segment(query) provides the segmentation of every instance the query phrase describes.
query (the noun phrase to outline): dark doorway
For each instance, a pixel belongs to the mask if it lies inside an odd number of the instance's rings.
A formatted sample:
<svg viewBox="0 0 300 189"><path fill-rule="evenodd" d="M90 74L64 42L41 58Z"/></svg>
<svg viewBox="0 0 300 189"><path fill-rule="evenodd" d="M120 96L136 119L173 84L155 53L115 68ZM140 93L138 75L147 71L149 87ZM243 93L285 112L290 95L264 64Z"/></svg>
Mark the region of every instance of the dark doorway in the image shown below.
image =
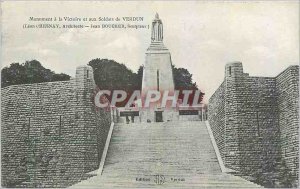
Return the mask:
<svg viewBox="0 0 300 189"><path fill-rule="evenodd" d="M155 118L156 122L163 122L163 120L162 111L156 111L155 114Z"/></svg>

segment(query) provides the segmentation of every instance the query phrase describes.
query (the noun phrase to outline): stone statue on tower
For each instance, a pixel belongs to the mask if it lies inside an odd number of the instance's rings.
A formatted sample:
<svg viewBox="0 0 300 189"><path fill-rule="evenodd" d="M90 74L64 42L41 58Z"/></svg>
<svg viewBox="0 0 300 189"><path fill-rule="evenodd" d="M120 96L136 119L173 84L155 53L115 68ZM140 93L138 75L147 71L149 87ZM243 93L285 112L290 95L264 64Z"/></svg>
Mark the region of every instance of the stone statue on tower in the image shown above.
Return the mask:
<svg viewBox="0 0 300 189"><path fill-rule="evenodd" d="M152 22L152 29L151 42L162 42L163 40L163 26L162 22L159 18L158 12L157 14L156 12L155 18Z"/></svg>

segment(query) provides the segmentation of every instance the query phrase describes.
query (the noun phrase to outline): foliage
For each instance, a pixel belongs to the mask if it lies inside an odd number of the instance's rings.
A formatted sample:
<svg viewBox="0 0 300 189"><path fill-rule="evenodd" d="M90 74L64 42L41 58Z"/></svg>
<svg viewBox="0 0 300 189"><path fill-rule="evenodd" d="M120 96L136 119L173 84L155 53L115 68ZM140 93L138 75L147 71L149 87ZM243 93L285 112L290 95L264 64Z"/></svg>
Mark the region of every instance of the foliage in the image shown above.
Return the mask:
<svg viewBox="0 0 300 189"><path fill-rule="evenodd" d="M174 79L175 89L180 90L185 89L185 90L189 89L192 90L197 90L198 88L196 83L192 81L192 75L187 69L183 68L176 68L173 64L172 66L173 73Z"/></svg>
<svg viewBox="0 0 300 189"><path fill-rule="evenodd" d="M92 60L88 63L93 69L95 82L100 89L115 90L123 90L127 91L128 97L129 97L131 93L135 90L141 90L142 86L143 66L140 66L136 74L129 69L123 64L118 63L114 60L102 59L97 58ZM174 66L172 66L174 78L175 88L177 90L198 90L197 85L192 80L192 76L187 69L181 68L177 68ZM121 103L117 106L122 106L127 103ZM191 95L189 102L191 102L193 96ZM182 98L183 96L181 93L178 98ZM202 92L202 97L204 94Z"/></svg>
<svg viewBox="0 0 300 189"><path fill-rule="evenodd" d="M129 69L123 64L118 63L114 60L102 59L97 58L90 61L90 62L87 64L93 68L94 75L94 79L97 86L102 90L123 90L127 92L127 99L120 103L115 104L118 106L125 106L127 101L129 100L130 96L134 90L140 90L141 88L141 82L141 78L138 77L141 75L135 73L131 70ZM108 96L108 99L111 100L111 97Z"/></svg>
<svg viewBox="0 0 300 189"><path fill-rule="evenodd" d="M197 86L196 82L193 82L192 75L187 69L183 68L176 68L173 64L172 66L173 76L174 78L175 90L180 90L178 91L187 90L194 90L192 91L198 90L198 86ZM192 104L195 93L194 91L189 97L188 102L188 104ZM201 91L200 97L198 103L202 102L203 98L205 93L202 93ZM179 97L179 99L183 99L184 96L182 92L180 92Z"/></svg>
<svg viewBox="0 0 300 189"><path fill-rule="evenodd" d="M96 84L100 89L115 90L125 90L140 89L137 80L137 74L133 73L132 70L128 69L124 64L120 64L114 61L115 60L101 59L97 58L90 61L90 62L87 64L93 68L94 75L94 79Z"/></svg>
<svg viewBox="0 0 300 189"><path fill-rule="evenodd" d="M101 89L114 90L124 90L128 92L128 99L134 90L141 90L142 86L143 66L140 66L136 73L129 69L123 64L121 64L113 60L103 59L98 58L91 60L88 64L94 69L94 77L96 85ZM26 61L26 62L22 64L17 63L13 63L8 67L3 68L1 72L1 87L5 87L10 85L27 84L46 82L57 81L62 81L69 80L71 76L61 73L62 74L57 74L50 70L43 67L39 61L36 60ZM181 68L176 68L173 64L172 67L174 78L175 90L198 90L196 83L192 81L192 76L187 69ZM192 103L193 93L190 97L189 102ZM180 93L179 98L183 98L183 94ZM118 105L120 106L126 105L122 103ZM202 96L205 94L203 92Z"/></svg>
<svg viewBox="0 0 300 189"><path fill-rule="evenodd" d="M55 73L49 69L44 68L39 61L35 60L30 60L32 61L26 61L25 63L21 64L17 63L13 63L8 67L4 67L1 72L1 87L4 87L12 85L24 84L28 84L45 82L58 81L62 81L69 80L71 76L61 73L62 74L57 74Z"/></svg>

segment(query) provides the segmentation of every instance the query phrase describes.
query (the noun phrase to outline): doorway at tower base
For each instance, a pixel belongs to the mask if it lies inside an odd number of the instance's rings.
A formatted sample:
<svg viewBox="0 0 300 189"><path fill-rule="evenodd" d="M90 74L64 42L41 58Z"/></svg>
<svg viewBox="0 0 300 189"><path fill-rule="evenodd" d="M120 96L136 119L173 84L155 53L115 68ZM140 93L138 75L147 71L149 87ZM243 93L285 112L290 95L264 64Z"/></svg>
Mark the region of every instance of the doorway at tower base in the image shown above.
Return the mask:
<svg viewBox="0 0 300 189"><path fill-rule="evenodd" d="M156 109L144 108L145 109L134 107L118 107L117 116L117 122L122 123L150 123L157 122L180 121L206 121L207 119L207 110L205 105L203 105L203 106L191 108L186 107L166 108L154 108Z"/></svg>
<svg viewBox="0 0 300 189"><path fill-rule="evenodd" d="M158 108L156 109L144 109L140 111L141 117L141 122L145 122L149 123L154 122L164 122L168 121L179 120L178 117L179 116L178 113L175 108L170 109Z"/></svg>

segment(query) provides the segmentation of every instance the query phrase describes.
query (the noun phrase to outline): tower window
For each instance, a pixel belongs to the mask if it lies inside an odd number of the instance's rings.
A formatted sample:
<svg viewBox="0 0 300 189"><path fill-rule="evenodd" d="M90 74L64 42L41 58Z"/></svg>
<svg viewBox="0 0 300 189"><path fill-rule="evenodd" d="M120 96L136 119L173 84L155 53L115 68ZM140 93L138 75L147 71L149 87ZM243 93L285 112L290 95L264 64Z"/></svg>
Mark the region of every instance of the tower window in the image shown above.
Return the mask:
<svg viewBox="0 0 300 189"><path fill-rule="evenodd" d="M259 119L259 113L257 110L256 112L257 126L257 134L259 138L261 135L260 131L261 132L260 130Z"/></svg>
<svg viewBox="0 0 300 189"><path fill-rule="evenodd" d="M27 135L28 139L30 136L30 130L31 120L29 116L28 122Z"/></svg>
<svg viewBox="0 0 300 189"><path fill-rule="evenodd" d="M157 89L159 92L159 70L157 70Z"/></svg>
<svg viewBox="0 0 300 189"><path fill-rule="evenodd" d="M89 70L87 70L87 78L89 78Z"/></svg>
<svg viewBox="0 0 300 189"><path fill-rule="evenodd" d="M62 122L62 116L60 114L59 119L59 138L61 136L61 132Z"/></svg>
<svg viewBox="0 0 300 189"><path fill-rule="evenodd" d="M229 76L231 76L231 66L229 66Z"/></svg>

